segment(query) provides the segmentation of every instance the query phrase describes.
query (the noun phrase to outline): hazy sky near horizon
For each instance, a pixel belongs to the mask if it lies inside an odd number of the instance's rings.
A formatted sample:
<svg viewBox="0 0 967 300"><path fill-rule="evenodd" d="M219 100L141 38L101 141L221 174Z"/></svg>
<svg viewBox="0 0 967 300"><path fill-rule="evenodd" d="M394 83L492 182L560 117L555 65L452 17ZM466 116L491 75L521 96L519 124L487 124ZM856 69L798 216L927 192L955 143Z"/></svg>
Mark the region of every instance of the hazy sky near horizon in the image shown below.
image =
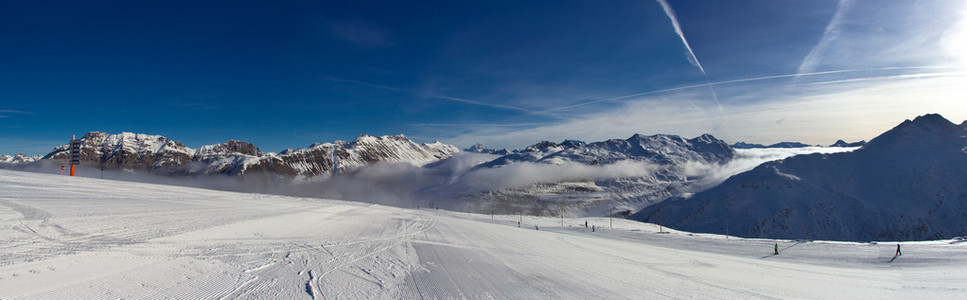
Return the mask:
<svg viewBox="0 0 967 300"><path fill-rule="evenodd" d="M404 134L419 142L441 141L465 147L478 142L493 148L519 148L544 140L579 139L589 141L662 133L693 137L707 132L730 143L741 141L768 144L786 140L828 145L841 138L850 141L869 139L905 120L927 113L940 113L957 124L967 119L967 1L703 1L635 1L287 1L280 3L224 1L21 1L0 3L0 154L44 154L73 135L94 131L160 134L194 147L233 139L250 141L267 153L336 140L351 140L360 135Z"/></svg>

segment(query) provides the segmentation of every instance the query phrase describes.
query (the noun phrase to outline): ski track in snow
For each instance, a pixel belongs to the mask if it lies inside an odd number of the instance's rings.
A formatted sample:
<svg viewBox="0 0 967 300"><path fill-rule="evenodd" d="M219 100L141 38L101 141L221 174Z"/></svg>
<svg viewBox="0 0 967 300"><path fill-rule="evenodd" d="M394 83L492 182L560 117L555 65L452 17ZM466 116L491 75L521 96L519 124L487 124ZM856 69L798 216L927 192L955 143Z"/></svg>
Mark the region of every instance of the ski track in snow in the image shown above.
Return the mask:
<svg viewBox="0 0 967 300"><path fill-rule="evenodd" d="M741 239L668 230L658 234L658 225L615 219L611 230L608 218L570 219L526 217L518 228L516 215L493 216L433 210L412 210L360 203L239 193L0 170L0 299L127 298L238 299L269 298L294 299L396 299L483 298L490 299L575 298L639 299L649 298L967 298L967 243L956 241L902 242L904 255L891 262L896 243L805 242L785 240ZM771 255L774 242L780 245L781 255ZM586 220L598 229L594 232L583 226Z"/></svg>

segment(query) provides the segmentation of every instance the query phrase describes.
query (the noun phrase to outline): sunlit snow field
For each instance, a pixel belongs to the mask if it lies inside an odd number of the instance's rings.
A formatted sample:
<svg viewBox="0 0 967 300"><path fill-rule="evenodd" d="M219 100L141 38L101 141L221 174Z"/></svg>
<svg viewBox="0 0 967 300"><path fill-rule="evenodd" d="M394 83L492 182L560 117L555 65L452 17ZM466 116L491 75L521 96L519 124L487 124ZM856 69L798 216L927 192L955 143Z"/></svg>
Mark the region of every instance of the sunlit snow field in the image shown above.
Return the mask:
<svg viewBox="0 0 967 300"><path fill-rule="evenodd" d="M774 241L676 232L659 233L658 225L616 219L600 218L543 218L513 215L482 215L433 210L412 210L362 203L242 193L0 170L0 299L131 298L262 298L285 299L312 298L511 298L640 299L667 298L967 298L967 244L956 240L901 243L903 255L894 259L896 243L867 243ZM778 243L781 255L772 255L774 242ZM585 221L597 229L584 228Z"/></svg>

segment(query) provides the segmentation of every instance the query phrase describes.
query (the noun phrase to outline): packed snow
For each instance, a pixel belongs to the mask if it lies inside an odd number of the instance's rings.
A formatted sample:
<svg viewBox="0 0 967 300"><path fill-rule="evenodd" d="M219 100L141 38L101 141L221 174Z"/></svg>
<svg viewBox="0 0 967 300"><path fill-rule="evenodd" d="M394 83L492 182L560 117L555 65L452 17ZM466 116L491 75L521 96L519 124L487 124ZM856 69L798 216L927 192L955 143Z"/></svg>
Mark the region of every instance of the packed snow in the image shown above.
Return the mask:
<svg viewBox="0 0 967 300"><path fill-rule="evenodd" d="M896 243L860 243L727 238L722 235L694 234L660 229L659 225L604 218L542 217L456 213L442 210L393 208L374 204L227 192L191 188L0 170L0 299L121 298L262 298L285 299L346 298L509 298L638 299L671 298L967 298L967 245L961 239L925 242L901 242L903 255L895 257ZM774 244L778 244L780 255L773 255Z"/></svg>

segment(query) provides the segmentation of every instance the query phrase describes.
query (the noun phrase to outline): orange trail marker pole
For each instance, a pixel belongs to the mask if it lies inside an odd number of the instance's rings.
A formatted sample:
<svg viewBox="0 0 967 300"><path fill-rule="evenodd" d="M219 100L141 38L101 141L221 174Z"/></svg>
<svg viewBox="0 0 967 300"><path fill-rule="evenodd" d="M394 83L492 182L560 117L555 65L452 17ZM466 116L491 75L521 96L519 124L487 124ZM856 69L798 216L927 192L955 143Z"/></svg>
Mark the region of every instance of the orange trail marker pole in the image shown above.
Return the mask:
<svg viewBox="0 0 967 300"><path fill-rule="evenodd" d="M71 161L70 166L70 176L75 176L75 163L74 161L75 155L79 157L79 153L75 153L75 152L79 152L79 149L75 149L75 147L79 147L79 146L75 144L76 135L72 135L72 138L71 143L69 149L70 149L69 154L69 160Z"/></svg>

